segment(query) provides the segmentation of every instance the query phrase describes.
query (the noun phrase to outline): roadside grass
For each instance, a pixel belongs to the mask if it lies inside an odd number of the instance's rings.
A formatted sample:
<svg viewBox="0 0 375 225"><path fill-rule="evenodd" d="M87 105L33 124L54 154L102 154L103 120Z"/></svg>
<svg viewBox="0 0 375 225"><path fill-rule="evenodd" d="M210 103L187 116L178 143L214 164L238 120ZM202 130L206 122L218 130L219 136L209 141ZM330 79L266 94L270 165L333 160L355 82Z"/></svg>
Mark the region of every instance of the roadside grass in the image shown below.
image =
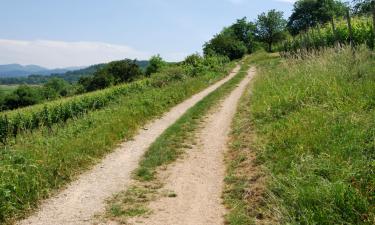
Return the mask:
<svg viewBox="0 0 375 225"><path fill-rule="evenodd" d="M266 175L264 170L257 160L256 155L254 151L256 143L256 136L250 116L251 97L254 80L258 79L258 74L249 85L239 102L236 114L232 123L232 130L229 145L229 149L225 156L226 168L225 186L223 195L224 203L229 210L225 218L227 224L234 225L269 224L277 224L277 220L262 208L265 204L266 186ZM276 54L269 54L265 52L258 52L251 56L251 62L259 70L261 66L274 67L280 63L280 57Z"/></svg>
<svg viewBox="0 0 375 225"><path fill-rule="evenodd" d="M256 154L256 162L263 170L266 177L264 198L260 208L255 208L255 215L262 213L276 219L282 224L375 224L375 75L375 59L373 53L365 48L358 48L354 56L349 47L342 49L329 49L302 59L285 59L274 65L259 64L258 74L253 85L251 97L245 95L243 102L248 104L245 108L249 113L238 113L243 123L234 123L237 130L247 132L246 126L252 127L255 132L255 138L247 144L243 139L239 141ZM245 214L256 223L260 222L240 204ZM251 189L251 185L239 190ZM241 198L246 200L242 193Z"/></svg>
<svg viewBox="0 0 375 225"><path fill-rule="evenodd" d="M116 147L116 145L125 140L129 140L137 131L141 127L151 120L160 116L167 110L222 78L233 67L233 63L227 65L226 71L218 72L209 72L193 77L187 77L173 81L159 87L151 87L141 92L128 93L118 100L99 110L90 112L78 118L69 119L65 124L55 124L50 127L43 127L33 132L26 132L17 136L13 144L2 146L0 150L0 223L14 223L16 219L23 217L37 206L39 201L50 196L55 191L74 179L83 171L88 169Z"/></svg>
<svg viewBox="0 0 375 225"><path fill-rule="evenodd" d="M190 109L174 124L165 131L150 147L145 154L134 174L134 184L127 190L116 195L108 201L107 212L105 216L106 219L114 220L120 222L125 223L128 218L144 215L151 213L149 210L144 210L142 214L130 215L130 211L136 209L139 213L141 209L147 209L148 203L154 199L161 196L172 197L176 197L175 193L169 192L164 193L160 190L163 186L162 182L158 177L158 170L167 166L172 163L193 146L194 142L195 133L199 127L205 116L213 107L219 103L221 99L233 90L237 85L246 75L250 66L249 61L251 57L247 57L237 75L207 96ZM139 198L138 192L133 192L134 189L138 190L141 189L147 194ZM138 200L137 203L127 201L129 198ZM154 187L158 187L156 195ZM114 206L117 212L113 212Z"/></svg>

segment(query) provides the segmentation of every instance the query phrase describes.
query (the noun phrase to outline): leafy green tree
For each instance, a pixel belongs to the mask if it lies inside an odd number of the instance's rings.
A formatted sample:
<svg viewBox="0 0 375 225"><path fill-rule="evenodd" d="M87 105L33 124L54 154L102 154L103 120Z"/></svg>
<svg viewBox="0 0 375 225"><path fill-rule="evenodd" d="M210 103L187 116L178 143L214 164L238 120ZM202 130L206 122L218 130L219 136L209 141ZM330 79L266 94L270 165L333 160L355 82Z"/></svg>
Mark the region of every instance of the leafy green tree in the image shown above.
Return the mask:
<svg viewBox="0 0 375 225"><path fill-rule="evenodd" d="M37 104L37 103L41 102L42 98L40 94L40 88L27 86L25 85L21 85L12 93L6 96L4 100L4 105L6 109L15 109L21 107Z"/></svg>
<svg viewBox="0 0 375 225"><path fill-rule="evenodd" d="M83 77L79 79L79 84L83 86L86 91L92 91L108 87L112 85L116 85L121 83L130 82L134 80L142 75L142 71L135 60L126 59L124 60L111 62L105 65L97 71L95 72L93 76L89 77Z"/></svg>
<svg viewBox="0 0 375 225"><path fill-rule="evenodd" d="M113 76L114 80L115 85L116 84L133 81L141 75L142 75L142 71L138 65L137 66L136 60L125 59L125 60L111 62L105 66L100 70L94 74L94 76L97 74L104 75Z"/></svg>
<svg viewBox="0 0 375 225"><path fill-rule="evenodd" d="M43 88L50 89L56 91L56 93L60 96L67 96L69 91L69 83L68 83L64 80L60 78L53 78L49 80L43 86L45 87Z"/></svg>
<svg viewBox="0 0 375 225"><path fill-rule="evenodd" d="M201 65L203 63L204 59L204 58L197 53L187 56L183 62L184 65L197 66Z"/></svg>
<svg viewBox="0 0 375 225"><path fill-rule="evenodd" d="M311 27L315 27L316 25L325 23L330 21L333 22L334 17L344 16L346 7L345 4L340 1L336 0L299 0L294 4L294 8L292 14L289 19L287 25L289 30L294 36L302 31L305 31Z"/></svg>
<svg viewBox="0 0 375 225"><path fill-rule="evenodd" d="M153 73L159 72L162 68L166 66L167 64L162 58L160 55L154 55L156 56L152 56L149 61L149 64L146 69L146 75L150 76Z"/></svg>
<svg viewBox="0 0 375 225"><path fill-rule="evenodd" d="M203 51L204 51L205 56L219 55L226 56L232 60L242 58L247 52L247 48L245 44L241 41L237 39L233 33L233 31L227 28L227 29L222 32L223 33L218 34L212 39L204 45Z"/></svg>
<svg viewBox="0 0 375 225"><path fill-rule="evenodd" d="M354 0L352 1L354 5L353 10L355 14L360 15L368 15L372 13L372 4L375 4L375 2L374 0ZM373 1L374 3L372 3Z"/></svg>
<svg viewBox="0 0 375 225"><path fill-rule="evenodd" d="M268 51L272 53L272 45L277 42L283 39L285 36L284 29L285 31L286 22L283 18L283 12L278 11L274 10L272 10L267 13L262 13L262 14L258 16L258 19L256 23L256 35L259 39L260 40L264 42L268 45Z"/></svg>
<svg viewBox="0 0 375 225"><path fill-rule="evenodd" d="M252 53L255 49L255 42L254 33L256 29L256 25L255 24L251 22L247 22L247 18L245 17L241 19L239 19L233 24L229 27L233 32L237 39L243 42L246 46L247 47L248 53Z"/></svg>

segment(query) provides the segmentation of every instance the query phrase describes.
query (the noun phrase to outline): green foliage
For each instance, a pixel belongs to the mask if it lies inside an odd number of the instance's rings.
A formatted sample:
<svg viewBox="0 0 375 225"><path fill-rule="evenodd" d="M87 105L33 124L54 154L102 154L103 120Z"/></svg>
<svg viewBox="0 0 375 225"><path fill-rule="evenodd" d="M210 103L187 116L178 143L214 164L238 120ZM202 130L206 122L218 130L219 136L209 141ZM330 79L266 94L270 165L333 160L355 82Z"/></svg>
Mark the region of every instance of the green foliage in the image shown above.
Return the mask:
<svg viewBox="0 0 375 225"><path fill-rule="evenodd" d="M278 11L274 10L271 10L267 13L262 13L262 14L258 16L258 19L256 23L256 36L262 41L268 44L268 51L272 53L272 44L276 42L281 41L284 37L285 36L284 31L286 23L286 22L283 18L283 12Z"/></svg>
<svg viewBox="0 0 375 225"><path fill-rule="evenodd" d="M105 88L110 86L133 81L138 78L143 74L142 71L138 65L135 60L126 59L119 61L114 61L107 64L94 73L94 75L90 77L84 77L79 80L79 82L88 92L96 90Z"/></svg>
<svg viewBox="0 0 375 225"><path fill-rule="evenodd" d="M321 24L326 23L331 20L335 17L341 17L345 15L346 6L341 1L335 0L298 0L294 5L293 12L289 19L288 23L288 27L291 34L295 35L303 31L305 31L312 27L318 26L316 25Z"/></svg>
<svg viewBox="0 0 375 225"><path fill-rule="evenodd" d="M328 47L333 47L337 44L345 45L349 43L350 39L348 26L346 20L341 20L336 23L336 28L335 33L332 29L332 26L328 23L321 27L319 26L315 28L309 30L305 33L303 33L294 37L291 37L280 46L279 45L279 50L285 52L293 53L297 53L303 50L317 50ZM374 36L372 22L370 18L363 17L361 18L353 18L352 21L353 37L353 41L355 45L359 45L366 44L370 48L374 48Z"/></svg>
<svg viewBox="0 0 375 225"><path fill-rule="evenodd" d="M184 68L189 75L194 76L201 74L204 71L214 71L219 72L223 70L225 64L226 64L230 61L228 57L224 56L215 56L215 55L203 57L198 54L194 54L189 56L184 60L182 64L183 64Z"/></svg>
<svg viewBox="0 0 375 225"><path fill-rule="evenodd" d="M204 45L204 52L205 56L220 55L229 57L232 60L239 59L243 57L247 52L247 50L246 46L243 42L236 39L232 32L233 31L228 30L224 32L217 35L209 42Z"/></svg>
<svg viewBox="0 0 375 225"><path fill-rule="evenodd" d="M4 102L4 107L7 109L13 109L17 108L36 104L40 102L41 102L42 97L38 88L28 86L24 85L21 85L13 92L5 97Z"/></svg>
<svg viewBox="0 0 375 225"><path fill-rule="evenodd" d="M233 30L234 36L235 34L236 39L242 41L245 45L247 49L247 53L251 53L255 51L256 49L256 44L254 36L254 31L255 33L256 28L255 24L251 22L247 22L247 18L245 17L241 19L238 19L235 23L231 25L230 29Z"/></svg>
<svg viewBox="0 0 375 225"><path fill-rule="evenodd" d="M354 6L353 10L356 15L370 15L372 11L371 11L374 6L370 5L375 3L371 3L375 1L372 0L353 0Z"/></svg>
<svg viewBox="0 0 375 225"><path fill-rule="evenodd" d="M251 53L256 50L257 44L254 39L255 24L246 21L246 17L238 20L228 28L224 28L223 31L213 37L209 42L205 43L203 50L205 56L219 55L228 57L230 60L239 59L243 57L247 53Z"/></svg>
<svg viewBox="0 0 375 225"><path fill-rule="evenodd" d="M145 74L149 76L153 73L159 72L162 68L166 66L166 62L164 61L160 55L155 55L157 56L153 56L150 58L148 66L147 65Z"/></svg>
<svg viewBox="0 0 375 225"><path fill-rule="evenodd" d="M375 220L375 163L375 142L375 106L374 102L375 76L375 59L372 52L362 47L354 56L350 48L344 50L330 49L315 55L308 56L304 59L287 59L276 65L264 64L260 67L258 78L255 82L251 99L251 121L256 130L259 141L257 146L258 161L269 169L268 201L272 205L266 206L266 210L282 214L282 224L374 224Z"/></svg>

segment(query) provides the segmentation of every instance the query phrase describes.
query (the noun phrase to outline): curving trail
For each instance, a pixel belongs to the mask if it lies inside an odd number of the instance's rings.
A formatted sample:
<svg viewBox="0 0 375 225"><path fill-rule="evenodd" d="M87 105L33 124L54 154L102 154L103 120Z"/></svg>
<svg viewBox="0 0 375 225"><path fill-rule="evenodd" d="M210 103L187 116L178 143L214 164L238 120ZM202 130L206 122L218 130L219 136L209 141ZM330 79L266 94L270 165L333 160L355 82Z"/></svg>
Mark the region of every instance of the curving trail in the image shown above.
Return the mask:
<svg viewBox="0 0 375 225"><path fill-rule="evenodd" d="M147 218L135 218L130 221L130 224L149 225L220 225L224 224L225 207L223 206L221 198L224 184L225 171L224 154L227 148L228 138L231 123L237 108L237 104L239 100L255 73L255 69L250 69L246 78L242 80L238 86L203 123L203 129L198 133L197 137L198 145L188 151L186 156L172 165L164 172L162 172L161 177L167 177L165 189L175 192L177 197L173 198L164 197L151 203L150 207L154 213Z"/></svg>
<svg viewBox="0 0 375 225"><path fill-rule="evenodd" d="M149 124L134 137L134 140L123 143L119 148L105 158L97 165L89 171L83 174L75 181L70 184L57 195L43 202L39 210L32 216L22 221L17 224L24 225L80 225L91 224L93 216L105 210L105 200L114 194L124 190L131 180L131 172L137 168L139 160L147 149L163 131L171 125L191 107L210 93L235 76L241 67L238 65L228 76L187 100L173 108L161 118L154 121Z"/></svg>

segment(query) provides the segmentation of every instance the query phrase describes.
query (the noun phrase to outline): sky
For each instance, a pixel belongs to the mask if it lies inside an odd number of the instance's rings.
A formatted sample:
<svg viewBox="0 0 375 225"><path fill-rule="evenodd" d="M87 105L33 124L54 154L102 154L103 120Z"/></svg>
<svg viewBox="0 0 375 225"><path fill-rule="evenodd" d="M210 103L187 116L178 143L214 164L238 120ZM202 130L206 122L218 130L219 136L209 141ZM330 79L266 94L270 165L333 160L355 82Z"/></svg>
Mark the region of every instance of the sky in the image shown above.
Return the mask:
<svg viewBox="0 0 375 225"><path fill-rule="evenodd" d="M159 53L167 61L178 61L190 54L202 51L202 45L215 34L221 31L223 27L231 25L236 19L247 17L249 21L254 21L260 13L273 9L283 11L286 18L290 16L294 0L0 0L0 64L18 63L23 65L34 64L50 68L58 68L76 66L85 66L127 58L142 60Z"/></svg>

